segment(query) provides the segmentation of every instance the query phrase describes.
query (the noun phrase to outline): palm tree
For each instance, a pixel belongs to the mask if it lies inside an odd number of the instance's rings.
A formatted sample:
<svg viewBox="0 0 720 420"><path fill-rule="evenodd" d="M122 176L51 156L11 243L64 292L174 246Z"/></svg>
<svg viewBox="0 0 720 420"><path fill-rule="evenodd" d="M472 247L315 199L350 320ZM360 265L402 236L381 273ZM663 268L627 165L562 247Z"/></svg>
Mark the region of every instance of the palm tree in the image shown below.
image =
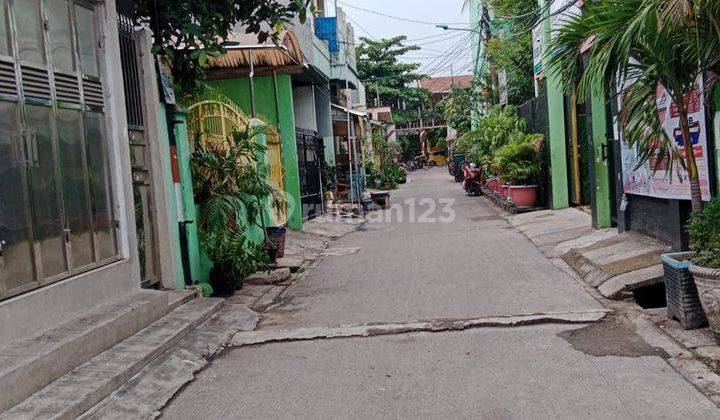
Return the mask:
<svg viewBox="0 0 720 420"><path fill-rule="evenodd" d="M648 161L656 163L664 161L668 164L671 177L673 172L680 174L680 167L686 169L690 183L692 211L699 211L702 207L698 170L688 124L688 100L701 74L706 71L718 71L720 49L720 5L714 0L601 0L587 3L582 14L569 17L561 28L554 33L549 45L550 71L561 76L565 88L569 93L574 87L583 47L590 43L589 63L577 87L579 97L583 99L592 88L598 94L605 92L622 94L624 98L621 111L625 124L624 135L629 144L638 148L638 167ZM666 135L659 120L655 97L658 86L664 87L677 107L683 140L684 156L679 151L673 140ZM633 82L628 88L626 82Z"/></svg>

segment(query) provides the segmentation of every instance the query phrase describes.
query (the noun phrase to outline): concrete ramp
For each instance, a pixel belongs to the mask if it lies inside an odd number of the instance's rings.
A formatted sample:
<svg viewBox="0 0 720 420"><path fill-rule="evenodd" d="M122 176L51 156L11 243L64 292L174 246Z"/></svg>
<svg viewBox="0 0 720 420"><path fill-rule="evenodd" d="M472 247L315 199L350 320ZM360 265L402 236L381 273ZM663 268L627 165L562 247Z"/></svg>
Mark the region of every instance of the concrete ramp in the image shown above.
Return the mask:
<svg viewBox="0 0 720 420"><path fill-rule="evenodd" d="M586 282L594 287L598 288L605 297L612 298L621 297L623 291L631 291L640 287L651 285L663 281L662 268L660 261L660 255L670 251L670 247L643 236L627 232L591 244L585 247L573 248L562 255L562 259L581 275Z"/></svg>
<svg viewBox="0 0 720 420"><path fill-rule="evenodd" d="M597 288L603 296L613 299L621 298L625 292L630 292L638 288L662 282L663 276L660 255L671 250L668 246L645 236L630 232L619 234L615 228L596 230L592 229L590 215L576 209L550 210L511 216L510 222L527 237L549 258L561 258L589 284Z"/></svg>

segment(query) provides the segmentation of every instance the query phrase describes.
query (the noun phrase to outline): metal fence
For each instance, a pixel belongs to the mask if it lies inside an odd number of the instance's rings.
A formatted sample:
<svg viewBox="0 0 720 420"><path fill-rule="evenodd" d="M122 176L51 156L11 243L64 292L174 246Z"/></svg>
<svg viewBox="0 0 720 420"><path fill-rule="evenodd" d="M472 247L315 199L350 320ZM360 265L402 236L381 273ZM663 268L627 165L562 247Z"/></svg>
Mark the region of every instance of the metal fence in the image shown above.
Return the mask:
<svg viewBox="0 0 720 420"><path fill-rule="evenodd" d="M301 203L303 214L303 220L309 220L322 214L323 208L322 185L322 181L321 177L323 172L324 158L324 147L322 138L318 137L316 131L296 128L296 141L298 157L298 165L300 180Z"/></svg>

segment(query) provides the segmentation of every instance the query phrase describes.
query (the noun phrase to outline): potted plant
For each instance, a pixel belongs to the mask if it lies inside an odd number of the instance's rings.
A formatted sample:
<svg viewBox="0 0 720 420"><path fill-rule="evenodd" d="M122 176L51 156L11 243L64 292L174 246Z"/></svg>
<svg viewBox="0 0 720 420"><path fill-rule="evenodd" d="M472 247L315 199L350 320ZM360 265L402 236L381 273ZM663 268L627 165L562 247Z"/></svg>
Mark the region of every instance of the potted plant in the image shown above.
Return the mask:
<svg viewBox="0 0 720 420"><path fill-rule="evenodd" d="M707 324L707 319L704 313L699 299L697 287L694 282L692 273L690 271L690 261L694 253L692 252L676 252L661 255L664 272L664 280L666 296L668 317L677 319L683 328L687 330L699 328Z"/></svg>
<svg viewBox="0 0 720 420"><path fill-rule="evenodd" d="M700 302L709 323L710 329L715 333L716 338L720 338L720 200L714 199L699 212L694 213L687 227L690 238L690 246L694 253L690 260L689 270L693 277L699 297Z"/></svg>
<svg viewBox="0 0 720 420"><path fill-rule="evenodd" d="M266 235L267 239L273 243L275 247L275 254L276 258L280 258L284 257L284 251L286 240L286 235L287 229L283 226L272 226L266 228Z"/></svg>
<svg viewBox="0 0 720 420"><path fill-rule="evenodd" d="M537 179L540 172L539 166L543 137L538 134L525 134L518 136L497 150L494 159L503 180L507 182L504 192L510 202L518 207L535 207L537 200Z"/></svg>
<svg viewBox="0 0 720 420"><path fill-rule="evenodd" d="M268 262L261 247L248 241L244 231L233 231L216 229L211 231L200 231L200 242L206 255L214 262L210 274L210 284L212 285L213 295L217 297L228 297L233 295L236 289L241 288L245 277L264 268Z"/></svg>
<svg viewBox="0 0 720 420"><path fill-rule="evenodd" d="M236 288L241 287L244 278L266 265L271 252L265 252L264 246L272 242L276 256L279 243L269 239L264 227L266 210L271 204L279 204L280 197L269 182L265 165L261 164L266 149L254 139L265 127L258 126L239 132L235 132L227 142L219 143L210 142L195 148L191 156L195 200L198 208L198 230L202 250L212 262L211 283L215 294L219 296L230 296ZM247 239L247 227L262 226L265 240L258 244Z"/></svg>

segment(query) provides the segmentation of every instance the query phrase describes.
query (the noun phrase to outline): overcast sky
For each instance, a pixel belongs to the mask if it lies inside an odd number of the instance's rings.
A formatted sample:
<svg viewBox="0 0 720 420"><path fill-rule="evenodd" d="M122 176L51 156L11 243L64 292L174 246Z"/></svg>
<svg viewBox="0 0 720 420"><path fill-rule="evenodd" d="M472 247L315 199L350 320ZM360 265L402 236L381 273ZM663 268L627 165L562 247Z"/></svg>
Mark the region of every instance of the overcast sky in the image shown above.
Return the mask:
<svg viewBox="0 0 720 420"><path fill-rule="evenodd" d="M423 65L422 72L432 76L450 75L451 71L456 75L471 73L469 31L447 31L433 26L437 24L446 24L457 27L468 27L467 11L462 10L463 0L337 0L338 6L346 12L355 30L356 37L363 36L376 39L392 37L398 35L407 35L409 43L420 45L423 49L408 53L405 61L418 62ZM332 16L332 0L326 0L330 5L328 15Z"/></svg>

